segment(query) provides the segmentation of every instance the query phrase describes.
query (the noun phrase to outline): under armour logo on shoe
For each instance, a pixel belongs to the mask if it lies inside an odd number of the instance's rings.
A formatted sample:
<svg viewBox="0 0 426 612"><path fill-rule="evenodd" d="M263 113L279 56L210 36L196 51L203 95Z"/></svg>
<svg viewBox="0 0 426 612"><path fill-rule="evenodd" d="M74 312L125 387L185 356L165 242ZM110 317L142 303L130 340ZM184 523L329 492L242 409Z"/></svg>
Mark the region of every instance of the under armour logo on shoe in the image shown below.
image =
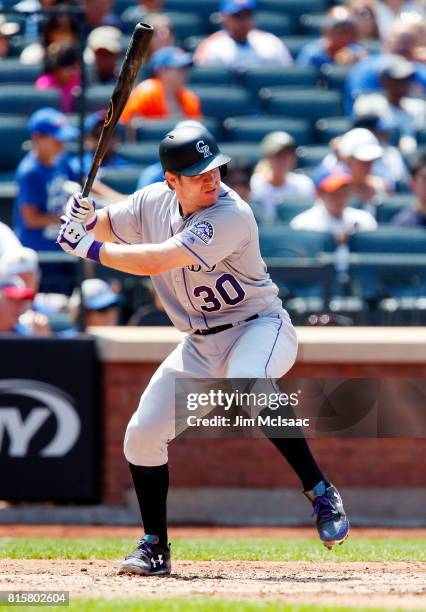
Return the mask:
<svg viewBox="0 0 426 612"><path fill-rule="evenodd" d="M164 562L162 556L162 554L160 554L157 559L151 558L151 564L152 564L155 569L157 565L162 565Z"/></svg>
<svg viewBox="0 0 426 612"><path fill-rule="evenodd" d="M203 154L204 158L206 158L212 155L210 151L209 145L204 144L204 140L197 141L196 148L198 152Z"/></svg>

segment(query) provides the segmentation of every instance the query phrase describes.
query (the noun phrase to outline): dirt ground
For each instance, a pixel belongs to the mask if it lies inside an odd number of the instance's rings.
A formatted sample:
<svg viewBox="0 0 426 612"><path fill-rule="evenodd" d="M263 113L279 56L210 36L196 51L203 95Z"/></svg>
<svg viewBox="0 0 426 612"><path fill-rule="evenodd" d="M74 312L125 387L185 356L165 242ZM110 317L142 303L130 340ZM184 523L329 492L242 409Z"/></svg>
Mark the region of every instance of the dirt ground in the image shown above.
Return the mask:
<svg viewBox="0 0 426 612"><path fill-rule="evenodd" d="M117 574L117 561L53 560L21 560L1 559L0 564L0 590L70 590L70 596L117 598L122 597L145 598L150 597L197 596L266 601L270 600L294 603L396 607L413 610L426 610L426 564L418 562L267 562L216 561L212 562L174 561L172 577L166 578L147 578ZM130 527L30 526L0 526L0 537L132 537L137 538L140 530ZM273 528L182 528L171 529L171 538L184 537L304 537L313 535L313 529ZM355 529L351 537L394 537L406 535L425 538L426 530L420 529L413 530Z"/></svg>

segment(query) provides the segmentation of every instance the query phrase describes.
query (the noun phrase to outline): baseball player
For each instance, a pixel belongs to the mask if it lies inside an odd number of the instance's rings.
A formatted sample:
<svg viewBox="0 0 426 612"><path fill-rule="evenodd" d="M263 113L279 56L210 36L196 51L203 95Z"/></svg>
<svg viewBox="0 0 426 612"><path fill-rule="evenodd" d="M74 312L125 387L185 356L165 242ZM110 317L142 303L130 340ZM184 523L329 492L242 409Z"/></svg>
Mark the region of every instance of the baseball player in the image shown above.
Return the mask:
<svg viewBox="0 0 426 612"><path fill-rule="evenodd" d="M250 206L221 181L230 158L221 153L213 136L202 127L181 127L169 132L160 143L159 152L166 180L146 187L122 201L96 211L95 203L76 195L68 201L58 243L68 253L93 260L114 269L139 275L149 275L169 317L177 328L186 333L185 338L158 368L141 397L139 405L129 422L124 441L124 453L129 465L141 512L145 535L121 564L119 571L144 575L169 575L171 570L170 549L167 536L166 503L169 480L167 445L175 436L174 409L174 383L176 378L274 379L282 377L293 365L297 350L297 338L289 317L278 297L278 290L268 274L259 250L258 229ZM269 438L300 477L305 494L313 505L320 539L328 547L341 542L348 536L349 525L339 493L320 470L303 436L295 438Z"/></svg>

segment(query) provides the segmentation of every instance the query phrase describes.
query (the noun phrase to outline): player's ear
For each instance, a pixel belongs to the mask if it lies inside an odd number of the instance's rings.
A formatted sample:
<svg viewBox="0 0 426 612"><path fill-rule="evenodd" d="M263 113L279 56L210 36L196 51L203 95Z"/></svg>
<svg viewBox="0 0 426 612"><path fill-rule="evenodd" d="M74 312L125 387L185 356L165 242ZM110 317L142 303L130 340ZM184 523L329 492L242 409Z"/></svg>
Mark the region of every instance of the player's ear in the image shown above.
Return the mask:
<svg viewBox="0 0 426 612"><path fill-rule="evenodd" d="M176 174L169 171L165 171L164 175L167 183L170 189L174 190L176 185L179 181L179 176Z"/></svg>

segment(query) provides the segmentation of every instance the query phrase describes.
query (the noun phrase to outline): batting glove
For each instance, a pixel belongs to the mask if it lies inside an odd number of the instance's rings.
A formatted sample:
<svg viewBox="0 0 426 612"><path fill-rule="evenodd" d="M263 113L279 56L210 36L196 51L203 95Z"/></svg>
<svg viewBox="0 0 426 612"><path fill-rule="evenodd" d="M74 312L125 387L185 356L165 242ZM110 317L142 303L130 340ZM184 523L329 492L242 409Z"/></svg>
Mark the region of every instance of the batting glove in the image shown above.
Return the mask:
<svg viewBox="0 0 426 612"><path fill-rule="evenodd" d="M65 215L72 221L84 225L85 229L89 231L93 229L97 222L96 209L96 205L94 201L87 198L82 198L81 193L76 193L68 199L65 209Z"/></svg>
<svg viewBox="0 0 426 612"><path fill-rule="evenodd" d="M92 233L87 233L87 232L82 224L71 220L64 216L61 219L62 223L58 237L57 242L66 253L84 258L88 258L100 263L99 252L103 244L103 243L96 241Z"/></svg>

